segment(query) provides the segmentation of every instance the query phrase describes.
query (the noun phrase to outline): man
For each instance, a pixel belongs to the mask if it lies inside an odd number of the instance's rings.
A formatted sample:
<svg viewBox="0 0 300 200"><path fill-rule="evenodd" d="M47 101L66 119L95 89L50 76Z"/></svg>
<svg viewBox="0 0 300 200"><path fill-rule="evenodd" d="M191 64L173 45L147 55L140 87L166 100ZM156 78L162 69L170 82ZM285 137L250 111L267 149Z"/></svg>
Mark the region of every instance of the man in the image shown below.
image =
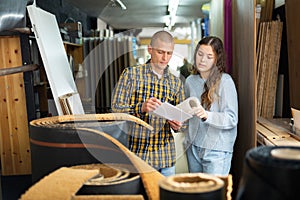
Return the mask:
<svg viewBox="0 0 300 200"><path fill-rule="evenodd" d="M171 132L171 128L176 132L181 128L182 124L174 120L172 121L163 119L151 114L162 102L168 102L174 105L178 104L184 100L184 88L182 83L179 78L170 73L168 67L168 63L172 56L174 48L174 40L171 34L165 31L159 31L152 36L148 51L152 58L146 64L126 68L121 75L118 83L116 86L112 99L112 108L113 112L125 112L133 115L143 120L154 127L154 131L151 132L138 125L133 125L129 132L128 148L165 176L175 175L175 163L176 155L174 140Z"/></svg>

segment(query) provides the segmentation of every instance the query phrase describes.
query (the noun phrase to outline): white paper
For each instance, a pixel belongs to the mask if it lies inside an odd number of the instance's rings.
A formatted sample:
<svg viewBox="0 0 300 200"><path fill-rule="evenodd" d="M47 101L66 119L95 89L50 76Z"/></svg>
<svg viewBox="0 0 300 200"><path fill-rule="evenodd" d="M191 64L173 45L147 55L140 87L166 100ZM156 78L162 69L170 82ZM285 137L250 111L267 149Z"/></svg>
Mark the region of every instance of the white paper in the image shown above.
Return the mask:
<svg viewBox="0 0 300 200"><path fill-rule="evenodd" d="M196 107L199 107L201 105L198 98L196 97L190 97L188 98L181 103L176 106L178 108L182 110L187 113L190 113L191 114L192 109Z"/></svg>
<svg viewBox="0 0 300 200"><path fill-rule="evenodd" d="M151 113L153 114L160 117L170 120L175 120L181 122L183 122L192 117L192 115L171 104L167 102L164 102L156 109Z"/></svg>

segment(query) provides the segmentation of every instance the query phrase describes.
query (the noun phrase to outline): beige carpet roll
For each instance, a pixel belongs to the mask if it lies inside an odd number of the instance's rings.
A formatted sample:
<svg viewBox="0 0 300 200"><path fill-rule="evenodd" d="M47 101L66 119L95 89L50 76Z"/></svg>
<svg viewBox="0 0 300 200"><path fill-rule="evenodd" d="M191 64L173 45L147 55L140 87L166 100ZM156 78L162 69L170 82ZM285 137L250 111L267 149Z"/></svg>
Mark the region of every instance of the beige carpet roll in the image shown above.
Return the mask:
<svg viewBox="0 0 300 200"><path fill-rule="evenodd" d="M224 182L218 177L202 173L186 173L182 174L179 174L165 178L159 183L160 189L160 200L176 199L180 200L180 199L184 200L189 199L214 200L218 200L225 199L224 190Z"/></svg>
<svg viewBox="0 0 300 200"><path fill-rule="evenodd" d="M51 200L49 199L56 200L65 200L70 199L71 195L75 195L79 188L89 179L94 176L98 174L98 170L93 170L75 169L63 167L54 172L47 176L42 179L32 187L31 187L21 196L20 200Z"/></svg>

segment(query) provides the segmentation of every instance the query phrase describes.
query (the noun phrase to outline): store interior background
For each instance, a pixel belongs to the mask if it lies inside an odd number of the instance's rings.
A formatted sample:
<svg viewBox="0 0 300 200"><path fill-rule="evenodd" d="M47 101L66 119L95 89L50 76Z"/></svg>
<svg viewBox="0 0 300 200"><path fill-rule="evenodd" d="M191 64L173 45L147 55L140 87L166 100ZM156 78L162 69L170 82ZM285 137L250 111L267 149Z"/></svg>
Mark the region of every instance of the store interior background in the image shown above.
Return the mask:
<svg viewBox="0 0 300 200"><path fill-rule="evenodd" d="M37 5L43 9L56 15L58 22L62 23L68 20L80 21L83 29L83 37L89 37L99 30L103 35L115 37L122 36L131 36L137 34L137 42L142 44L137 47L134 62L141 63L148 59L149 57L146 50L147 42L153 33L162 28L160 27L150 27L126 29L126 27L114 30L102 19L89 16L89 13L73 5L79 2L68 0L53 1L47 0L36 0ZM170 64L172 72L177 75L179 74L178 68L183 65L183 59L187 58L188 62L192 62L193 51L196 43L206 34L215 35L220 37L224 40L226 40L226 32L224 32L224 9L226 1L212 0L204 2L209 4L209 10L203 11L202 18L194 19L193 21L189 21L185 27L181 27L173 28L171 31L181 44L176 44L175 48L175 52ZM13 177L6 177L2 178L2 191L6 190L5 194L0 196L10 196L9 191L12 187L21 189L18 193L16 188L12 193L16 196L23 192L30 183L28 176L21 176L25 183L24 187L16 186L16 181L19 178L15 176ZM29 120L34 119L37 117L43 117L57 114L55 113L54 102L49 98L44 108L46 110L36 109L36 105L43 102L36 100L33 111L29 115ZM178 173L186 172L186 162L182 145L183 134L180 133L175 136L176 140L178 161L176 169ZM284 0L275 0L275 7L279 13L285 1ZM289 106L283 106L283 108L287 108L287 110L283 110L280 117L290 117ZM86 105L87 111L91 113L96 112L96 108L92 105ZM209 30L205 30L204 18L209 21L209 27L207 26ZM234 69L227 69L232 73L234 77L236 77ZM110 108L105 108L99 111L105 112ZM285 104L289 105L289 98ZM113 31L114 36L110 35ZM81 89L79 85L78 87L79 91Z"/></svg>

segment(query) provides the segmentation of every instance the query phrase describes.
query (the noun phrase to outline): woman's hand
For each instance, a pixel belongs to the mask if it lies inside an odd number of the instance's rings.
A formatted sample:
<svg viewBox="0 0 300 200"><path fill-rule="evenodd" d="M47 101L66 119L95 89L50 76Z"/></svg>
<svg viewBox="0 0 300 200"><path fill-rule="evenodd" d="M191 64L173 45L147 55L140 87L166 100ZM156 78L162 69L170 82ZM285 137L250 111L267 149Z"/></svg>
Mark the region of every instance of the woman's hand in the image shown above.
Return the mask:
<svg viewBox="0 0 300 200"><path fill-rule="evenodd" d="M190 113L191 114L196 116L201 119L205 121L207 119L208 115L204 108L200 105L198 107L194 107Z"/></svg>

